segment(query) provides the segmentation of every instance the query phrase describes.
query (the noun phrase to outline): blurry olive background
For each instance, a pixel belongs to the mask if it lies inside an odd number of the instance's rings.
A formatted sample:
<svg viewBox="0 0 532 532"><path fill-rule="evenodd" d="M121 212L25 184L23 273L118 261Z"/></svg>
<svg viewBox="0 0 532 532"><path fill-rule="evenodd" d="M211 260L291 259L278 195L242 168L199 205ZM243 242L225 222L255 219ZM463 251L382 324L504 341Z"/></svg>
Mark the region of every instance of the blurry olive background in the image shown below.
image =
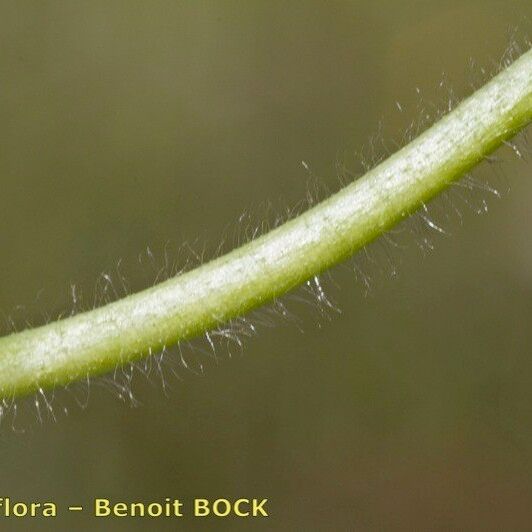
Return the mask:
<svg viewBox="0 0 532 532"><path fill-rule="evenodd" d="M280 322L247 342L242 356L229 357L221 348L219 364L208 367L203 378L185 374L181 383L167 371L167 397L154 375L153 385L140 378L133 383L143 405L134 409L95 385L86 410L71 405L69 416L34 426L15 434L6 422L0 429L0 497L57 501L63 510L59 520L0 523L1 529L94 530L186 529L303 530L529 530L532 492L532 247L530 243L531 165L505 152L502 167L484 166L474 174L481 182L499 171L500 201L485 192L455 192L452 205L441 202L436 211L444 214L456 207L463 215L443 222L450 238L426 230L420 221L408 227L404 249L392 249L397 278L389 278L386 254L378 253L364 267L372 282L367 298L363 282L347 269L336 269L330 291L343 314L320 320L315 310L298 307L299 326ZM71 282L91 307L97 278L121 261L131 290L140 290L154 279L153 267L136 259L148 245L160 261L166 241L172 253L185 241L200 252L204 243L215 248L226 225L238 233L238 217L270 200L275 214L306 196L308 176L300 161L306 161L320 182L336 190L338 186L334 164L338 159L355 171L360 150L370 155L372 134L393 144L424 108L444 107L451 88L459 98L486 79L507 48L514 27L526 36L532 11L529 1L421 2L361 1L251 2L25 1L0 3L0 245L1 253L0 308L19 322L71 309ZM127 501L203 497L268 497L271 516L267 521L128 519L98 522L84 514L65 515L66 504L90 504L95 496ZM415 243L419 231L432 237L435 251L423 254ZM473 211L487 199L489 214L480 216Z"/></svg>

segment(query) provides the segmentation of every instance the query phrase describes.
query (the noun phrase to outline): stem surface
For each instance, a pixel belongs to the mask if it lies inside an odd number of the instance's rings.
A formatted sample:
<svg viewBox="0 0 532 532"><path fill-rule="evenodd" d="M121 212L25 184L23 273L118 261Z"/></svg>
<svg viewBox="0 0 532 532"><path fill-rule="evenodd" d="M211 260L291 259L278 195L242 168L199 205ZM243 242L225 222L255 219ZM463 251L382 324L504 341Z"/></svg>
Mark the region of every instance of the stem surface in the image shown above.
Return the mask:
<svg viewBox="0 0 532 532"><path fill-rule="evenodd" d="M62 320L0 338L0 397L9 398L60 385L91 375L97 375L181 340L196 336L277 297L349 256L410 214L466 172L532 120L532 50L530 50L416 139L362 177L304 213L261 237L223 256L153 287L102 307Z"/></svg>

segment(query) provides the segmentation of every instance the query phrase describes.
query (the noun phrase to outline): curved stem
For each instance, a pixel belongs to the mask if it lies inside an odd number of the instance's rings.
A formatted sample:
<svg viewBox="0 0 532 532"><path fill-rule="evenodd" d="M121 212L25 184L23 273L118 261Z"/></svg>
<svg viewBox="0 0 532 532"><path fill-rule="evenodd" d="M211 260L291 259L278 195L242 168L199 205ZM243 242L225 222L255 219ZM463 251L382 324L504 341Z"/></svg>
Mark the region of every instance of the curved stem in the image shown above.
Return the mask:
<svg viewBox="0 0 532 532"><path fill-rule="evenodd" d="M358 180L299 216L261 237L194 270L100 308L40 327L0 338L0 397L13 397L108 371L119 364L145 356L153 351L197 335L271 300L344 259L407 216L467 171L532 120L532 50L530 50L423 134Z"/></svg>

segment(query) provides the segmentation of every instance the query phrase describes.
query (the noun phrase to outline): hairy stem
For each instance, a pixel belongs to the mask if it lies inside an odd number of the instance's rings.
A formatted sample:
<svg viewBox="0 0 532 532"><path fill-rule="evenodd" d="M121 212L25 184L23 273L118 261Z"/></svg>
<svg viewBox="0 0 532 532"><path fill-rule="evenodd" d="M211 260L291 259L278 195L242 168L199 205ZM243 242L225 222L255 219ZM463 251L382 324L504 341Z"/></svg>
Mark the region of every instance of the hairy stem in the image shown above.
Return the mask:
<svg viewBox="0 0 532 532"><path fill-rule="evenodd" d="M40 327L0 338L0 397L14 397L105 372L124 362L135 360L161 348L200 334L273 299L344 259L410 214L466 172L532 120L532 50L530 50L419 137L358 180L299 216L261 237L196 269L103 307Z"/></svg>

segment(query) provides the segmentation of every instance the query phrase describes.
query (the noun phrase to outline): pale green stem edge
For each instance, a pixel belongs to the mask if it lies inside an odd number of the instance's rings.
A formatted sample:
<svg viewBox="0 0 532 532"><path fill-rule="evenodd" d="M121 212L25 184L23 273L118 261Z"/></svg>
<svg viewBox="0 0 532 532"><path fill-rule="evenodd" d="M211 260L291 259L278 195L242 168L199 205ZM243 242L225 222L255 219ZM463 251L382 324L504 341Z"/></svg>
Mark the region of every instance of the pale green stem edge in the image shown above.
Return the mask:
<svg viewBox="0 0 532 532"><path fill-rule="evenodd" d="M532 118L532 50L531 49L419 137L358 180L299 216L259 238L217 259L153 287L100 308L36 328L9 335L0 339L0 397L11 398L105 372L182 340L196 336L252 309L270 301L346 258L407 216L482 160L502 143L528 124Z"/></svg>

